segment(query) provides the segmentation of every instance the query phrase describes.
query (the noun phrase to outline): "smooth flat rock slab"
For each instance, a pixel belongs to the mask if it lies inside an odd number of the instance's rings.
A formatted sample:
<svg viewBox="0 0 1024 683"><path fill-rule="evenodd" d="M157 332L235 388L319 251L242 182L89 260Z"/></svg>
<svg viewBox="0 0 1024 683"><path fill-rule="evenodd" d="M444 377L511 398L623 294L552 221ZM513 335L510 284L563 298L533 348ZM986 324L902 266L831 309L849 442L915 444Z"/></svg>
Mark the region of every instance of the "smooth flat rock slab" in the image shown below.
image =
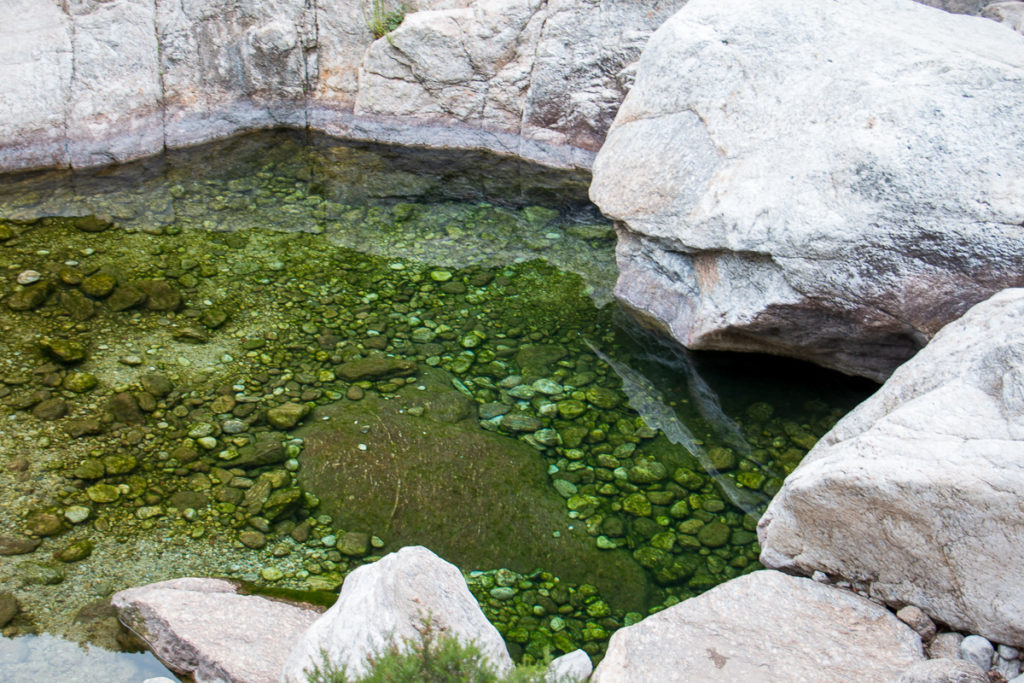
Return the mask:
<svg viewBox="0 0 1024 683"><path fill-rule="evenodd" d="M183 578L128 589L115 594L111 601L123 623L142 637L158 657L174 670L194 676L196 682L257 683L276 680L288 654L288 644L295 642L320 615L323 610L312 606L303 606L258 596L239 594L237 586L230 581L202 578Z"/></svg>
<svg viewBox="0 0 1024 683"><path fill-rule="evenodd" d="M607 654L592 676L591 683L671 681L675 680L720 682L765 681L893 681L904 671L924 659L920 637L886 609L851 592L766 569L742 576L651 616L635 625L619 630L612 636Z"/></svg>

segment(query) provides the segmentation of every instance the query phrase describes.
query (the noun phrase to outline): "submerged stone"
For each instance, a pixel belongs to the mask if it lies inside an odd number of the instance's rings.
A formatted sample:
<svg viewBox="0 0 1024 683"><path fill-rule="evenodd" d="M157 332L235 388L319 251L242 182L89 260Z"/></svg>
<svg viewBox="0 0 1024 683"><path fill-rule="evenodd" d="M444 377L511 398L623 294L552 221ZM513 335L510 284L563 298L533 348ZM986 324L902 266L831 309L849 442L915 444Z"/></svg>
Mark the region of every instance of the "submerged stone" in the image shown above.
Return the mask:
<svg viewBox="0 0 1024 683"><path fill-rule="evenodd" d="M62 562L69 563L80 561L90 556L94 547L92 541L86 539L82 539L71 543L55 553L54 557Z"/></svg>
<svg viewBox="0 0 1024 683"><path fill-rule="evenodd" d="M51 291L51 284L43 282L21 288L13 294L7 298L7 306L13 311L23 312L37 309L45 303Z"/></svg>
<svg viewBox="0 0 1024 683"><path fill-rule="evenodd" d="M367 358L347 362L337 367L335 371L338 377L351 382L366 380L378 380L411 375L416 372L416 364L411 361L395 358Z"/></svg>
<svg viewBox="0 0 1024 683"><path fill-rule="evenodd" d="M110 296L117 284L117 277L111 273L101 271L83 279L79 289L91 298L100 299Z"/></svg>
<svg viewBox="0 0 1024 683"><path fill-rule="evenodd" d="M40 539L35 539L20 537L0 536L0 556L10 556L26 554L33 552L41 543Z"/></svg>
<svg viewBox="0 0 1024 683"><path fill-rule="evenodd" d="M145 304L146 309L153 311L175 311L182 307L182 297L175 287L165 280L142 280L135 284L147 297Z"/></svg>
<svg viewBox="0 0 1024 683"><path fill-rule="evenodd" d="M39 342L40 348L51 358L63 364L76 364L86 359L86 352L83 346L76 341L64 339L44 339Z"/></svg>
<svg viewBox="0 0 1024 683"><path fill-rule="evenodd" d="M305 404L298 404L293 402L289 402L282 405L270 409L267 413L267 421L274 429L287 430L293 428L310 413L310 407Z"/></svg>

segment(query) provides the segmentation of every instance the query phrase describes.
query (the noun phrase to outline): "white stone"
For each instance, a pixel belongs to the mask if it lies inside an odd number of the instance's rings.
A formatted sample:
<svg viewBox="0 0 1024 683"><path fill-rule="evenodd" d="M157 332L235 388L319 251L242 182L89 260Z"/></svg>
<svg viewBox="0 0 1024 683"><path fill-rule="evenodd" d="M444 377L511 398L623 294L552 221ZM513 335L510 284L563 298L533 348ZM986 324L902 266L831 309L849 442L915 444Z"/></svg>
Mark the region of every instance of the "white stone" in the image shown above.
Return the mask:
<svg viewBox="0 0 1024 683"><path fill-rule="evenodd" d="M16 282L21 285L27 285L40 281L41 275L38 271L32 270L25 270L17 275Z"/></svg>
<svg viewBox="0 0 1024 683"><path fill-rule="evenodd" d="M237 594L234 583L218 579L182 578L119 591L111 599L121 621L146 641L157 656L175 670L191 673L198 683L211 681L242 682L275 680L285 662L289 650L281 645L297 641L321 614L317 609L262 597Z"/></svg>
<svg viewBox="0 0 1024 683"><path fill-rule="evenodd" d="M618 630L612 637L606 655L593 674L591 682L648 681L847 681L892 680L923 658L920 637L883 607L850 592L766 569L740 577L648 617L637 624Z"/></svg>
<svg viewBox="0 0 1024 683"><path fill-rule="evenodd" d="M402 647L408 641L415 641L425 619L429 618L432 627L439 635L459 638L463 642L473 642L497 670L504 673L511 669L512 663L500 634L485 618L458 569L423 547L413 546L388 555L377 562L359 567L347 576L337 601L294 645L281 674L283 683L306 683L306 671L322 663L321 652L326 653L331 662L344 667L349 676L358 677L367 671L367 657L383 651L393 644Z"/></svg>
<svg viewBox="0 0 1024 683"><path fill-rule="evenodd" d="M593 664L585 651L579 649L553 659L546 669L545 676L546 683L578 683L588 680L593 671Z"/></svg>
<svg viewBox="0 0 1024 683"><path fill-rule="evenodd" d="M954 15L905 0L692 0L656 31L643 52L635 81L595 162L591 196L604 213L620 222L616 295L625 305L690 348L765 352L799 357L847 372L882 380L948 322L1001 288L1023 284L1024 132L1017 113L1024 110L1024 39L1003 27L976 17Z"/></svg>
<svg viewBox="0 0 1024 683"><path fill-rule="evenodd" d="M939 623L1009 645L1024 646L1024 554L1024 510L1019 501L1024 485L1024 289L1010 289L995 295L940 331L928 346L895 372L878 392L845 417L823 437L788 478L758 524L764 565L806 575L821 569L836 577L866 584L871 595L895 605L914 604Z"/></svg>
<svg viewBox="0 0 1024 683"><path fill-rule="evenodd" d="M994 647L990 641L983 637L978 635L969 635L960 643L960 655L961 659L971 662L986 672L991 667L993 655L995 651Z"/></svg>

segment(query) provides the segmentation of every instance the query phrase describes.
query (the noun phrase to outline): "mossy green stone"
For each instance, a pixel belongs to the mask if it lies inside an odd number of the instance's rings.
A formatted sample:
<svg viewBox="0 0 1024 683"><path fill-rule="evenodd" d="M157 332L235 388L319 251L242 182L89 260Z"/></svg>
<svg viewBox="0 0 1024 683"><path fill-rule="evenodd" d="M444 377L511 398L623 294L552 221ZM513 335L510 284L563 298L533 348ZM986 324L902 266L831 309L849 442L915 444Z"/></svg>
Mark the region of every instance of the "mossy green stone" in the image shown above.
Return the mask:
<svg viewBox="0 0 1024 683"><path fill-rule="evenodd" d="M586 400L598 408L605 410L613 409L619 405L621 401L621 395L617 391L597 385L592 385L587 387L585 392Z"/></svg>
<svg viewBox="0 0 1024 683"><path fill-rule="evenodd" d="M54 536L60 533L63 529L63 525L60 519L56 514L45 512L38 512L29 516L26 521L25 532L31 535L45 537Z"/></svg>
<svg viewBox="0 0 1024 683"><path fill-rule="evenodd" d="M80 286L80 290L85 294L91 297L99 299L109 296L113 291L117 284L117 278L113 275L109 273L101 271L84 278Z"/></svg>
<svg viewBox="0 0 1024 683"><path fill-rule="evenodd" d="M344 555L352 557L359 557L365 555L369 552L371 545L371 538L370 534L362 532L350 531L339 536L336 545L337 550Z"/></svg>
<svg viewBox="0 0 1024 683"><path fill-rule="evenodd" d="M64 569L59 566L29 561L18 564L17 571L20 578L23 583L35 585L56 585L62 582L65 577Z"/></svg>
<svg viewBox="0 0 1024 683"><path fill-rule="evenodd" d="M111 310L117 312L121 312L141 306L146 300L146 294L138 288L129 284L123 284L116 287L113 292L108 298L107 303Z"/></svg>
<svg viewBox="0 0 1024 683"><path fill-rule="evenodd" d="M629 481L635 484L651 484L666 479L668 475L668 470L662 463L652 460L642 460L628 470L628 475Z"/></svg>
<svg viewBox="0 0 1024 683"><path fill-rule="evenodd" d="M164 312L178 310L182 304L181 296L175 287L165 280L144 280L136 283L137 288L144 292L146 296L145 306L147 310Z"/></svg>
<svg viewBox="0 0 1024 683"><path fill-rule="evenodd" d="M97 479L102 478L105 474L105 469L102 461L98 458L88 458L71 472L72 476L79 479Z"/></svg>
<svg viewBox="0 0 1024 683"><path fill-rule="evenodd" d="M311 408L307 405L290 402L283 404L267 411L267 421L276 429L287 430L293 428L304 418L309 414Z"/></svg>
<svg viewBox="0 0 1024 683"><path fill-rule="evenodd" d="M736 479L739 484L747 488L758 490L761 488L766 480L766 476L762 472L756 471L746 471L738 474Z"/></svg>
<svg viewBox="0 0 1024 683"><path fill-rule="evenodd" d="M73 542L54 554L55 558L62 562L68 563L80 561L90 556L94 547L92 540L84 539Z"/></svg>
<svg viewBox="0 0 1024 683"><path fill-rule="evenodd" d="M64 364L73 364L85 360L86 354L84 347L76 341L63 339L44 339L39 342L40 348L49 356L55 360Z"/></svg>
<svg viewBox="0 0 1024 683"><path fill-rule="evenodd" d="M566 399L557 402L556 406L559 414L563 419L572 420L587 412L587 408L585 404L574 399Z"/></svg>
<svg viewBox="0 0 1024 683"><path fill-rule="evenodd" d="M645 545L640 547L633 552L634 559L643 567L650 569L663 565L669 562L671 558L670 554L660 549Z"/></svg>
<svg viewBox="0 0 1024 683"><path fill-rule="evenodd" d="M680 500L675 502L669 510L669 515L674 518L679 519L685 518L689 513L689 506L685 500Z"/></svg>
<svg viewBox="0 0 1024 683"><path fill-rule="evenodd" d="M671 531L665 531L655 535L650 539L650 543L653 547L658 548L667 552L671 552L675 543L676 535Z"/></svg>
<svg viewBox="0 0 1024 683"><path fill-rule="evenodd" d="M13 294L7 300L7 306L13 311L23 312L37 309L43 305L49 296L51 289L49 283L44 282L21 288Z"/></svg>
<svg viewBox="0 0 1024 683"><path fill-rule="evenodd" d="M63 381L63 387L68 390L77 393L85 393L95 388L98 384L98 379L90 373L84 372L70 372L65 377Z"/></svg>
<svg viewBox="0 0 1024 683"><path fill-rule="evenodd" d="M286 488L277 490L271 493L268 497L262 508L263 516L272 521L276 520L297 506L302 497L302 491L297 488Z"/></svg>
<svg viewBox="0 0 1024 683"><path fill-rule="evenodd" d="M650 501L641 493L632 493L622 500L622 510L635 516L644 517L651 516L652 508Z"/></svg>
<svg viewBox="0 0 1024 683"><path fill-rule="evenodd" d="M611 607L603 600L598 599L588 604L585 609L588 616L597 619L608 617L611 613Z"/></svg>
<svg viewBox="0 0 1024 683"><path fill-rule="evenodd" d="M682 487L692 491L696 490L702 487L704 483L704 478L692 470L685 468L677 468L673 475L673 480Z"/></svg>
<svg viewBox="0 0 1024 683"><path fill-rule="evenodd" d="M705 524L705 522L699 519L693 519L691 518L679 523L676 528L679 533L686 534L696 534Z"/></svg>
<svg viewBox="0 0 1024 683"><path fill-rule="evenodd" d="M719 447L715 447L708 450L707 454L714 468L719 471L726 471L736 467L736 459L735 455L730 449Z"/></svg>
<svg viewBox="0 0 1024 683"><path fill-rule="evenodd" d="M704 525L697 533L697 537L704 546L711 548L716 548L724 546L729 540L731 529L725 524L720 521L716 520Z"/></svg>
<svg viewBox="0 0 1024 683"><path fill-rule="evenodd" d="M71 319L79 322L87 320L95 315L96 305L78 290L69 290L60 293L58 299L59 304L67 313Z"/></svg>
<svg viewBox="0 0 1024 683"><path fill-rule="evenodd" d="M137 459L133 455L126 453L114 453L102 457L101 460L108 475L119 475L126 474L134 470L137 465Z"/></svg>
<svg viewBox="0 0 1024 683"><path fill-rule="evenodd" d="M740 529L736 530L733 530L730 536L730 543L734 545L746 545L757 541L757 537L756 533Z"/></svg>
<svg viewBox="0 0 1024 683"><path fill-rule="evenodd" d="M86 488L86 494L92 502L103 503L111 503L117 501L120 496L120 492L117 487L107 484L97 484Z"/></svg>

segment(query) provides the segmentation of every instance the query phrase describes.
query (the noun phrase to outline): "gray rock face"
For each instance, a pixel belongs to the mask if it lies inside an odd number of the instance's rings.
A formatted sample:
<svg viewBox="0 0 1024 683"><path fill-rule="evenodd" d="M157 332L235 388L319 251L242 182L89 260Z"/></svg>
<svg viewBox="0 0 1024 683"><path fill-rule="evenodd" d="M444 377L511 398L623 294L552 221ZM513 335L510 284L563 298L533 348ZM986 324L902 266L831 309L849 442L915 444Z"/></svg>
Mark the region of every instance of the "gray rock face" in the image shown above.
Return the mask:
<svg viewBox="0 0 1024 683"><path fill-rule="evenodd" d="M1023 284L1024 220L1024 131L1014 115L1024 104L1024 40L1002 26L976 18L953 15L904 0L868 0L856 4L795 0L693 0L662 26L648 44L639 63L637 77L596 160L590 197L619 224L617 297L641 317L692 348L767 352L803 358L850 373L882 380L948 322L1001 288Z"/></svg>
<svg viewBox="0 0 1024 683"><path fill-rule="evenodd" d="M568 167L589 165L631 80L631 69L648 35L686 0L658 0L641 4L627 0L476 0L411 2L403 25L386 39L374 41L358 0L201 0L82 0L75 2L12 0L0 8L0 169L99 165L220 138L236 132L278 126L309 127L353 138L493 150Z"/></svg>
<svg viewBox="0 0 1024 683"><path fill-rule="evenodd" d="M772 571L758 571L730 581L614 633L607 654L592 676L592 683L633 680L654 681L679 680L682 671L687 681L844 681L893 680L903 671L923 659L920 637L887 610L853 593Z"/></svg>
<svg viewBox="0 0 1024 683"><path fill-rule="evenodd" d="M178 672L192 674L198 683L209 681L244 682L276 680L289 652L281 644L296 641L320 616L319 610L256 596L239 595L233 582L214 579L184 578L128 589L115 594L111 601L118 612L120 620L144 639L159 658Z"/></svg>
<svg viewBox="0 0 1024 683"><path fill-rule="evenodd" d="M981 16L997 21L1020 33L1024 34L1024 2L1016 1L1011 1L1007 2L997 2L985 6L981 13Z"/></svg>
<svg viewBox="0 0 1024 683"><path fill-rule="evenodd" d="M511 670L512 662L499 633L485 618L457 567L441 559L424 547L412 546L386 556L373 564L361 566L347 576L337 602L311 626L293 648L281 675L282 683L306 683L305 672L322 663L321 650L336 665L344 666L349 676L358 678L367 671L367 657L383 651L392 643L401 647L405 641L418 639L423 620L429 616L432 626L439 635L455 637L465 642L475 641L482 654L501 672Z"/></svg>
<svg viewBox="0 0 1024 683"><path fill-rule="evenodd" d="M896 683L988 683L989 679L985 671L971 662L953 659L940 658L929 660L916 664L901 674Z"/></svg>
<svg viewBox="0 0 1024 683"><path fill-rule="evenodd" d="M808 574L816 570L864 584L871 594L893 604L914 603L938 622L1009 645L1024 646L1024 559L1018 549L1024 546L1024 514L1018 494L1024 487L1024 289L1012 289L997 294L942 330L922 351L895 372L882 388L827 433L790 476L760 521L761 561L768 566Z"/></svg>

